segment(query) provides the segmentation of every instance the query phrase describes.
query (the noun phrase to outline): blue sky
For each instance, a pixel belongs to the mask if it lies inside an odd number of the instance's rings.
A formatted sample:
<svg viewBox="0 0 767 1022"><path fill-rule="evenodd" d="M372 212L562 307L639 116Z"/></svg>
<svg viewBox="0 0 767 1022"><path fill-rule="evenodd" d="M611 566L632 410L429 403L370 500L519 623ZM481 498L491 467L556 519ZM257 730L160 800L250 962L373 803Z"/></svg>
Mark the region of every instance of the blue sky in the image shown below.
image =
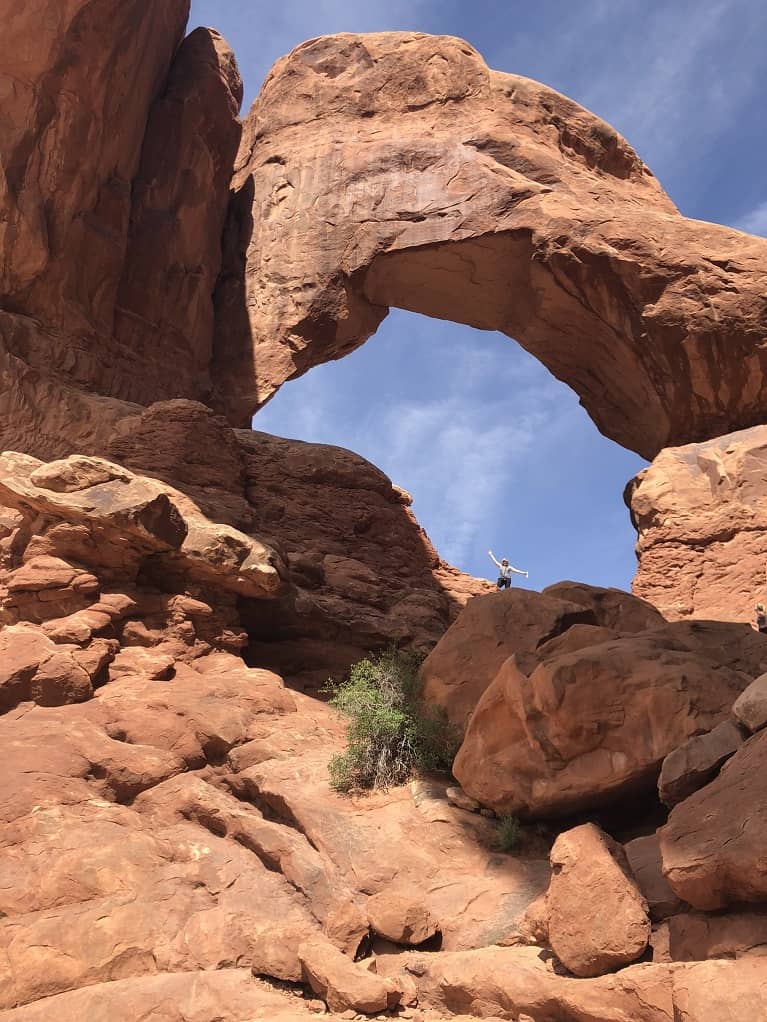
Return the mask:
<svg viewBox="0 0 767 1022"><path fill-rule="evenodd" d="M493 577L487 547L530 571L529 587L538 589L563 577L628 588L635 568L634 533L621 499L624 484L645 463L601 436L569 390L507 337L393 310L372 339L346 360L319 367L288 385L254 419L256 428L281 435L349 447L370 459L415 496L414 510L442 555L471 574ZM767 119L763 85L767 80L767 4L762 0L546 0L532 4L518 0L374 0L287 0L271 5L256 0L193 0L191 24L217 27L234 47L245 82L247 109L272 63L302 41L322 34L409 29L461 36L476 46L491 67L537 79L565 93L614 125L636 147L684 214L767 235Z"/></svg>

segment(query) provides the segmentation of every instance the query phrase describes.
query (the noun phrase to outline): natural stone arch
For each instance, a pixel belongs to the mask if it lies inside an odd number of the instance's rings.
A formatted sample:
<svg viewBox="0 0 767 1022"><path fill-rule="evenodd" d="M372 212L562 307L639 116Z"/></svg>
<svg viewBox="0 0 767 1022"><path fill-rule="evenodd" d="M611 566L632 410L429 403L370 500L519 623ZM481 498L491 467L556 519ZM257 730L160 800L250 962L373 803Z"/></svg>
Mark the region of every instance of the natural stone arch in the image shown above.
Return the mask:
<svg viewBox="0 0 767 1022"><path fill-rule="evenodd" d="M246 122L225 249L225 271L218 292L214 375L218 405L242 422L286 380L349 352L371 336L391 305L511 335L576 392L602 433L650 459L666 445L698 439L762 421L767 414L767 242L723 227L683 218L635 152L610 126L563 96L530 80L489 70L471 46L458 39L407 33L329 36L305 43L276 64Z"/></svg>

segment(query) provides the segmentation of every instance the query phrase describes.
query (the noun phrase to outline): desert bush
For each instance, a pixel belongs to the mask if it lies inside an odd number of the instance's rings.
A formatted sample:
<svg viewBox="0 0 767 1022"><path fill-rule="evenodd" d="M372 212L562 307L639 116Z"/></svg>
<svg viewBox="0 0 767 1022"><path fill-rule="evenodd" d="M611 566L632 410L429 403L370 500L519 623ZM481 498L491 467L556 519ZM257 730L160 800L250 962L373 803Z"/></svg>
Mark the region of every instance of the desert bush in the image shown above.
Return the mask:
<svg viewBox="0 0 767 1022"><path fill-rule="evenodd" d="M496 842L499 849L504 852L510 852L514 851L518 844L521 836L521 826L519 820L512 815L506 815L501 818L498 824L496 838Z"/></svg>
<svg viewBox="0 0 767 1022"><path fill-rule="evenodd" d="M460 743L460 733L447 720L442 709L427 703L421 698L421 685L418 672L423 659L420 654L390 648L385 652L367 657L353 666L347 680L330 688L332 695L331 703L348 721L346 751L330 760L329 768L331 785L338 791L383 788L403 783L415 772L449 772Z"/></svg>

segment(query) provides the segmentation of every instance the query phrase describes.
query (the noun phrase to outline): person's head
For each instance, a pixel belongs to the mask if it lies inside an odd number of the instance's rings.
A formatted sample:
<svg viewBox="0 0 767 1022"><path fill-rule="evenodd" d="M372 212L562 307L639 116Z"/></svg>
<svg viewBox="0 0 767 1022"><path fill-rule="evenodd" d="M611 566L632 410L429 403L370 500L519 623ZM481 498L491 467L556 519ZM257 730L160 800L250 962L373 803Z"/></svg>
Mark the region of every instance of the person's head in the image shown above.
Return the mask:
<svg viewBox="0 0 767 1022"><path fill-rule="evenodd" d="M756 612L759 613L765 613L765 605L761 602L756 604Z"/></svg>
<svg viewBox="0 0 767 1022"><path fill-rule="evenodd" d="M508 561L506 558L503 558L501 563L503 564L501 565L507 566L509 562Z"/></svg>

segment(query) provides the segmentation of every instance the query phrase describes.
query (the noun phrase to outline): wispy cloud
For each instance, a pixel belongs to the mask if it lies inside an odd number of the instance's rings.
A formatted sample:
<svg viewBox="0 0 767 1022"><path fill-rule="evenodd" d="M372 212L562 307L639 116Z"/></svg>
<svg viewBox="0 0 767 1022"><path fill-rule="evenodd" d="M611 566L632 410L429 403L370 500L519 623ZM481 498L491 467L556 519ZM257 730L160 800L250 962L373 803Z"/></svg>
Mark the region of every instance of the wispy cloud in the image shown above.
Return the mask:
<svg viewBox="0 0 767 1022"><path fill-rule="evenodd" d="M563 386L512 341L449 324L443 324L395 311L369 345L384 365L422 365L431 343L436 363L427 381L414 380L409 373L379 375L362 352L332 366L320 366L297 384L289 384L255 417L254 428L316 442L335 443L342 436L353 449L374 462L414 496L414 511L442 556L452 563L485 572L484 553L488 545L509 543L518 493L517 476L530 477L533 466L550 458L572 427L570 416L584 417L573 397L563 406Z"/></svg>
<svg viewBox="0 0 767 1022"><path fill-rule="evenodd" d="M733 225L738 229L751 234L767 237L767 200L762 202L738 219Z"/></svg>

